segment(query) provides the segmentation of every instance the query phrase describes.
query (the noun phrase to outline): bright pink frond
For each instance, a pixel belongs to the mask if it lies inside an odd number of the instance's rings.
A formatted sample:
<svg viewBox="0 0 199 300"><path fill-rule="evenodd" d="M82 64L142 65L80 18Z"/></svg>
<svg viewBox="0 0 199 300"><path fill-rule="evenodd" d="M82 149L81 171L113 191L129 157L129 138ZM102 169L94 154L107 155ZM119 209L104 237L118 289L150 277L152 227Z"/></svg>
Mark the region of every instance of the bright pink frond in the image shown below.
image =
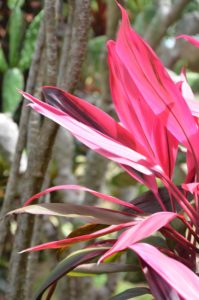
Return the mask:
<svg viewBox="0 0 199 300"><path fill-rule="evenodd" d="M147 217L146 219L139 222L136 225L122 233L113 247L109 250L101 257L99 261L102 261L113 254L123 250L127 248L133 244L138 242L144 239L152 234L161 228L166 225L178 215L176 213L168 212L158 212Z"/></svg>
<svg viewBox="0 0 199 300"><path fill-rule="evenodd" d="M138 243L130 246L129 248L137 253L138 256L142 259L166 281L176 292L186 300L190 299L194 300L198 300L199 290L199 278L187 267L181 263L163 254L157 249L153 246L148 244L142 243Z"/></svg>

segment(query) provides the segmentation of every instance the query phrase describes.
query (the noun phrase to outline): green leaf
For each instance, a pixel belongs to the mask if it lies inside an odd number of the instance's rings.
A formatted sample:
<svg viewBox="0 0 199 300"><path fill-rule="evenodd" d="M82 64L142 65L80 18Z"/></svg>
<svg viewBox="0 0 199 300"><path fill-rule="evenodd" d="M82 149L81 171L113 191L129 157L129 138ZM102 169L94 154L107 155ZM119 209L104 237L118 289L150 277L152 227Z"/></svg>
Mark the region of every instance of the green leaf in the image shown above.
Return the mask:
<svg viewBox="0 0 199 300"><path fill-rule="evenodd" d="M0 46L0 72L5 72L7 70L8 66L5 56L4 52L1 45Z"/></svg>
<svg viewBox="0 0 199 300"><path fill-rule="evenodd" d="M43 294L48 288L54 284L62 277L79 265L85 262L87 262L94 258L99 256L106 252L111 247L96 247L94 248L88 248L81 250L75 252L68 256L63 260L56 266L42 285L36 294L34 298L36 300L41 300Z"/></svg>
<svg viewBox="0 0 199 300"><path fill-rule="evenodd" d="M25 0L7 0L7 7L8 5L9 9L13 9L17 7L19 8L20 7L24 4Z"/></svg>
<svg viewBox="0 0 199 300"><path fill-rule="evenodd" d="M21 43L21 37L23 30L24 21L24 17L23 13L20 8L16 7L12 12L12 13L9 20L9 26L8 30L9 34L9 63L11 67L16 67L19 60L20 49Z"/></svg>
<svg viewBox="0 0 199 300"><path fill-rule="evenodd" d="M134 272L138 270L138 267L132 264L118 263L103 263L99 264L95 263L90 263L88 264L83 264L77 267L71 272L68 274L71 276L80 276L90 275L94 275L108 273L128 272Z"/></svg>
<svg viewBox="0 0 199 300"><path fill-rule="evenodd" d="M23 49L22 47L19 63L19 65L20 69L25 70L26 70L29 68L32 58L33 52L34 54L35 45L39 29L41 21L43 17L43 11L42 11L36 15L26 31L23 45Z"/></svg>
<svg viewBox="0 0 199 300"><path fill-rule="evenodd" d="M18 105L21 98L21 96L17 91L17 89L23 89L24 85L24 78L22 73L18 68L14 68L12 69L8 69L5 74L3 78L2 90L3 106L3 112L9 112L13 113Z"/></svg>
<svg viewBox="0 0 199 300"><path fill-rule="evenodd" d="M147 294L150 294L150 292L148 288L142 287L137 287L139 288L135 288L129 289L121 293L110 298L110 300L125 300L134 298L140 296Z"/></svg>

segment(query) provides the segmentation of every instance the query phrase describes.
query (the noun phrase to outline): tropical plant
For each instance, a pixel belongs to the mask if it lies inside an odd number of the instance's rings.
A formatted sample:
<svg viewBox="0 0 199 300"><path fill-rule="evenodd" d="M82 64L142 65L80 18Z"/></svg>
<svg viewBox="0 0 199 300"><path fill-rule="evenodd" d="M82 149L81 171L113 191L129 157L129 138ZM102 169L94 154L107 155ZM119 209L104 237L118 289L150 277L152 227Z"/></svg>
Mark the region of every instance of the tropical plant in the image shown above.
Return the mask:
<svg viewBox="0 0 199 300"><path fill-rule="evenodd" d="M43 11L36 15L30 25L26 29L26 24L24 14L22 7L25 1L8 1L8 7L10 10L10 16L8 22L8 57L6 57L6 52L0 43L0 73L2 73L3 80L2 81L2 111L11 113L15 112L20 100L21 100L21 96L16 92L16 88L23 89L24 87L24 72L29 68L32 57L34 51L35 43L38 32L39 26L43 16Z"/></svg>
<svg viewBox="0 0 199 300"><path fill-rule="evenodd" d="M41 101L27 93L21 91L22 95L31 102L30 106L36 111L49 118L70 131L74 136L91 149L119 164L130 175L141 183L146 185L153 193L158 203L153 207L147 196L139 203L128 203L115 197L109 196L78 185L66 185L53 187L35 195L26 202L23 207L9 213L24 213L73 217L77 216L88 224L75 230L65 239L34 246L21 252L34 251L52 248L66 248L79 242L90 241L99 237L103 237L80 250L72 253L57 265L37 293L35 299L41 299L44 292L49 288L48 299L53 292L59 278L73 270L78 271L83 263L87 273L108 272L112 270L128 270L135 267L116 263L117 254L121 255L126 251L133 251L139 259L140 266L146 278L149 288L144 287L128 290L112 299L128 299L138 295L151 294L157 299L198 299L199 289L199 280L197 274L198 267L199 217L198 189L199 173L199 130L198 125L199 107L186 80L185 73L181 74L182 81L175 84L154 52L130 26L126 11L119 4L122 14L122 20L116 41L108 41L108 58L110 70L110 84L112 96L116 111L120 121L119 123L98 108L58 88L49 86L43 87L45 102ZM29 205L34 200L45 194L62 189L71 189L82 190L93 194L101 199L115 204L126 209L106 209L101 207L72 204L50 203ZM187 175L185 181L180 189L172 180L179 147L186 151ZM146 239L158 231L165 245L161 247L153 243L148 243ZM162 182L169 195L169 203L166 203L158 188L157 179ZM118 238L104 238L108 233L122 231ZM181 36L198 47L199 41L187 36ZM191 200L188 193L193 193ZM98 263L92 264L97 259Z"/></svg>

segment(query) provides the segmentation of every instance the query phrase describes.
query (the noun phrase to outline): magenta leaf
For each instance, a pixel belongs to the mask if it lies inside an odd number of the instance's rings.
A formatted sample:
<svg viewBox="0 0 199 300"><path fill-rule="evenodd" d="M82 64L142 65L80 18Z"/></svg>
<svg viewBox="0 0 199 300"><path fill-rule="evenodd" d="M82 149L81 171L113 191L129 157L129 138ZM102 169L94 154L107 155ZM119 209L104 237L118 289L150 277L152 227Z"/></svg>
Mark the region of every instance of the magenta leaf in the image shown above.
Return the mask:
<svg viewBox="0 0 199 300"><path fill-rule="evenodd" d="M27 93L21 92L24 97L34 103L29 105L38 112L51 119L60 125L67 129L78 139L83 143L93 150L110 159L120 164L123 164L134 168L140 172L149 175L153 174L151 170L156 170L157 173L162 171L160 167L155 165L144 156L132 149L128 147L112 137L107 135L84 123L80 122L61 110L55 108L48 104L41 101ZM125 129L123 128L120 133L126 135L128 135L124 133Z"/></svg>
<svg viewBox="0 0 199 300"><path fill-rule="evenodd" d="M193 194L194 192L198 192L199 183L197 182L192 182L194 183L182 184L182 188L186 191L188 191Z"/></svg>
<svg viewBox="0 0 199 300"><path fill-rule="evenodd" d="M102 261L113 254L118 252L124 250L133 244L146 238L161 228L166 225L178 215L176 213L168 212L159 212L146 217L146 219L139 222L134 226L133 226L129 229L128 229L120 235L117 241L110 250L105 253L100 259L99 261Z"/></svg>
<svg viewBox="0 0 199 300"><path fill-rule="evenodd" d="M78 185L59 185L61 186L57 186L49 188L41 192L36 194L30 198L25 202L23 206L29 205L33 201L38 198L49 193L60 190L74 190L88 192L96 196L97 197L109 202L124 206L125 207L127 207L138 212L144 212L142 211L134 205L130 203L128 203L115 197L98 192L82 186Z"/></svg>
<svg viewBox="0 0 199 300"><path fill-rule="evenodd" d="M20 253L35 251L38 251L48 249L57 249L70 246L74 244L90 240L106 235L110 233L116 232L123 229L130 227L137 223L132 221L132 222L109 226L108 227L94 232L95 233L85 234L83 235L70 238L66 238L64 239L51 242L49 242L31 247L27 249L21 251Z"/></svg>
<svg viewBox="0 0 199 300"><path fill-rule="evenodd" d="M198 166L199 156L199 138L198 128L187 104L175 84L171 79L164 67L152 49L131 29L127 13L120 5L122 13L122 22L120 27L116 44L116 53L127 69L131 78L131 83L139 92L144 100L163 124L179 142L183 144L192 154L195 160L197 166Z"/></svg>
<svg viewBox="0 0 199 300"><path fill-rule="evenodd" d="M179 35L175 38L177 39L182 38L186 40L190 43L197 47L199 47L199 40L195 38L191 37L193 36L187 36L189 35L181 34L183 35Z"/></svg>
<svg viewBox="0 0 199 300"><path fill-rule="evenodd" d="M170 177L172 176L177 152L178 144L176 140L166 129L159 119L145 101L142 95L130 75L126 65L122 61L117 53L117 43L109 40L108 46L110 73L110 83L112 96L117 113L122 123L135 137L136 142L136 148L139 153L141 153L162 167L165 173Z"/></svg>
<svg viewBox="0 0 199 300"><path fill-rule="evenodd" d="M57 109L62 111L76 120L104 134L126 146L134 149L135 142L132 135L124 128L111 117L100 109L86 101L77 97L58 88L54 87L47 86L43 87L43 91L45 98L46 102Z"/></svg>
<svg viewBox="0 0 199 300"><path fill-rule="evenodd" d="M149 285L151 291L155 299L168 300L178 300L182 299L171 286L170 287L166 281L162 279L162 277L142 260L141 261L142 268Z"/></svg>
<svg viewBox="0 0 199 300"><path fill-rule="evenodd" d="M194 273L187 267L181 263L163 254L157 249L151 245L143 243L138 243L130 246L129 248L135 252L136 252L138 256L158 274L162 277L162 278L170 287L176 291L178 295L185 299L198 300L199 290L199 279L195 273Z"/></svg>

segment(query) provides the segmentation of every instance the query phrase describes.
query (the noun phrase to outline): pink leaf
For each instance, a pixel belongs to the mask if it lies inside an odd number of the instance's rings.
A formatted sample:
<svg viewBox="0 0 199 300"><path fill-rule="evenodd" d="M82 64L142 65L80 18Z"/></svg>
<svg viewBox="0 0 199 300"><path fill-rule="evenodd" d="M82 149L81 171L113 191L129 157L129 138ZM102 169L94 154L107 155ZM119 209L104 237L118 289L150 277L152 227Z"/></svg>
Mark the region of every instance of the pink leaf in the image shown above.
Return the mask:
<svg viewBox="0 0 199 300"><path fill-rule="evenodd" d="M157 249L153 246L148 244L142 243L138 243L130 246L129 248L137 253L138 256L142 259L154 270L182 297L185 299L198 300L199 290L199 279L191 270L181 263L171 258L170 258L163 254Z"/></svg>
<svg viewBox="0 0 199 300"><path fill-rule="evenodd" d="M146 219L139 222L136 225L122 233L113 247L103 255L100 259L100 261L102 261L106 258L117 252L121 251L127 248L131 245L149 236L167 224L178 215L176 213L168 212L159 212L154 214L153 214L146 218Z"/></svg>
<svg viewBox="0 0 199 300"><path fill-rule="evenodd" d="M197 47L199 47L199 40L187 35L183 34L181 35L179 35L175 38L178 39L182 38L186 40L190 43Z"/></svg>
<svg viewBox="0 0 199 300"><path fill-rule="evenodd" d="M171 79L160 61L151 48L131 29L126 11L120 6L122 13L122 20L116 44L116 51L119 57L128 70L130 77L131 75L132 86L136 86L145 101L153 111L155 115L159 117L162 123L171 133L181 143L190 150L195 160L197 169L199 158L199 139L198 128L190 111L179 90Z"/></svg>
<svg viewBox="0 0 199 300"><path fill-rule="evenodd" d="M128 222L130 223L125 223L118 225L113 225L108 227L104 229L102 229L90 234L86 234L84 235L71 238L67 238L60 240L46 243L31 247L20 252L21 253L32 251L38 251L48 249L56 249L65 247L70 246L73 244L90 240L98 237L103 236L110 233L118 231L122 229L127 228L137 223L135 222Z"/></svg>
<svg viewBox="0 0 199 300"><path fill-rule="evenodd" d="M192 194L197 191L198 191L199 183L197 182L193 182L195 183L182 184L182 188L187 191L191 192Z"/></svg>
<svg viewBox="0 0 199 300"><path fill-rule="evenodd" d="M181 81L177 83L177 85L179 88L191 111L192 115L198 118L199 116L199 101L195 100L195 97L189 84L186 77L186 73L184 69L182 69L180 76L181 77Z"/></svg>
<svg viewBox="0 0 199 300"><path fill-rule="evenodd" d="M139 212L143 212L134 205L130 203L128 203L115 197L98 192L82 186L76 185L59 185L61 186L57 186L49 188L41 192L36 194L30 198L25 202L23 206L27 206L28 205L33 201L44 195L49 193L52 192L60 190L72 190L83 191L88 192L94 195L99 198L106 200L106 201L121 205L125 207L131 208L131 209Z"/></svg>
<svg viewBox="0 0 199 300"><path fill-rule="evenodd" d="M142 95L132 79L127 68L120 59L116 51L116 43L109 41L108 46L110 73L110 83L113 101L114 101L117 113L121 121L135 137L136 145L136 150L147 157L155 163L161 166L166 174L171 177L173 172L178 146L176 139L169 133L145 101Z"/></svg>
<svg viewBox="0 0 199 300"><path fill-rule="evenodd" d="M168 300L183 300L176 292L161 276L142 260L140 258L141 262L141 265L145 276L149 285L151 292L155 299Z"/></svg>
<svg viewBox="0 0 199 300"><path fill-rule="evenodd" d="M155 166L144 156L124 145L111 137L106 135L91 127L85 124L78 121L64 112L49 105L41 101L27 93L21 92L24 97L34 103L29 105L38 112L51 119L60 125L67 129L77 138L86 145L93 150L114 161L118 163L127 165L137 170L142 173L150 175L153 173L149 169L154 169L158 172L162 171L159 166Z"/></svg>

